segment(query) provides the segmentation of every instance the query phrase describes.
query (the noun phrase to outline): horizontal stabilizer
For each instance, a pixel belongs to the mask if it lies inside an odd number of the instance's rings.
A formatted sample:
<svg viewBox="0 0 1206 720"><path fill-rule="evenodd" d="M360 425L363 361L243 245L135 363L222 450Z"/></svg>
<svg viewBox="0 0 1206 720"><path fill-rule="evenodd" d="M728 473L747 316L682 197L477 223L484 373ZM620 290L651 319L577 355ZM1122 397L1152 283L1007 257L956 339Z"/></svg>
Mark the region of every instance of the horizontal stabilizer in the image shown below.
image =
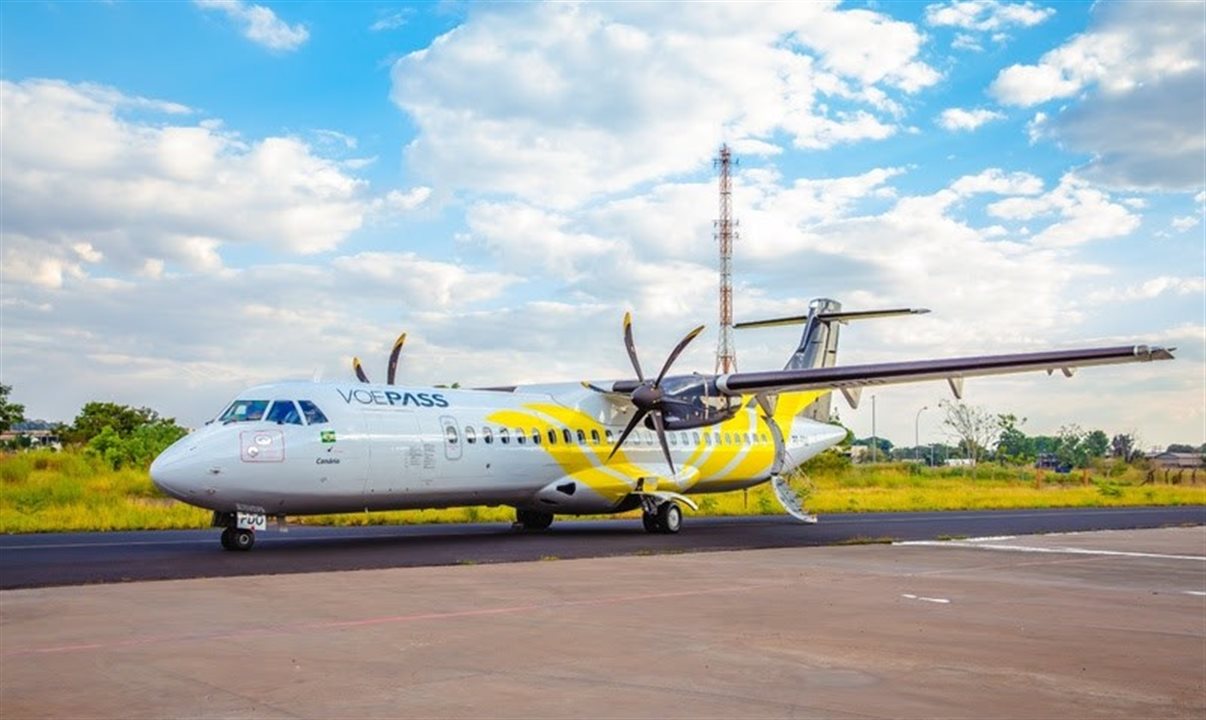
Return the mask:
<svg viewBox="0 0 1206 720"><path fill-rule="evenodd" d="M821 313L815 316L820 322L834 322L847 323L852 321L897 316L923 314L930 312L927 308L898 308L881 310L844 312ZM809 319L809 314L774 319L737 323L733 326L738 329L781 326L801 324Z"/></svg>

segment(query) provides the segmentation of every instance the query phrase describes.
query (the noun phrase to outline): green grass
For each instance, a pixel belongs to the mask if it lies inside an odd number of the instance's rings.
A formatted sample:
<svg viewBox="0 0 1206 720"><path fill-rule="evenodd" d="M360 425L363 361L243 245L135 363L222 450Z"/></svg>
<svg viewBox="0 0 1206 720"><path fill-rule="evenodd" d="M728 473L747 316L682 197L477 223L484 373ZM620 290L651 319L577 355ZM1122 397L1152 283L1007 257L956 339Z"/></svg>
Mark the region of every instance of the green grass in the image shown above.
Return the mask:
<svg viewBox="0 0 1206 720"><path fill-rule="evenodd" d="M795 483L809 494L805 506L816 514L850 512L1206 504L1206 477L1197 485L1142 484L1144 473L1134 468L1104 468L1099 473L1037 476L1033 469L992 466L929 469L905 464L829 468ZM153 487L145 470L126 469L115 472L82 453L41 451L0 456L0 533L18 533L99 530L201 528L209 525L210 513L164 497ZM474 507L464 508L347 514L290 519L303 524L341 525L512 522L515 511L506 507ZM695 497L704 515L750 515L782 512L768 485L748 490ZM620 517L637 518L640 511L633 511Z"/></svg>

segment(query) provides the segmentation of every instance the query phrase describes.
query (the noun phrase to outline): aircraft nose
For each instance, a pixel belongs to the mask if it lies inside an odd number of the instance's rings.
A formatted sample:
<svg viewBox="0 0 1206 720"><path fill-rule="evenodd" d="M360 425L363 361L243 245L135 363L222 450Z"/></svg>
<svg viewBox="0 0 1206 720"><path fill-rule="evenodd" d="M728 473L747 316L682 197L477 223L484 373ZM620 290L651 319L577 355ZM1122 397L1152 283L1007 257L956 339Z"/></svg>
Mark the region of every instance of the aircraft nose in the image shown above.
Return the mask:
<svg viewBox="0 0 1206 720"><path fill-rule="evenodd" d="M187 452L177 444L169 447L157 456L151 465L149 471L153 484L168 495L180 499L185 499L188 472L186 458Z"/></svg>

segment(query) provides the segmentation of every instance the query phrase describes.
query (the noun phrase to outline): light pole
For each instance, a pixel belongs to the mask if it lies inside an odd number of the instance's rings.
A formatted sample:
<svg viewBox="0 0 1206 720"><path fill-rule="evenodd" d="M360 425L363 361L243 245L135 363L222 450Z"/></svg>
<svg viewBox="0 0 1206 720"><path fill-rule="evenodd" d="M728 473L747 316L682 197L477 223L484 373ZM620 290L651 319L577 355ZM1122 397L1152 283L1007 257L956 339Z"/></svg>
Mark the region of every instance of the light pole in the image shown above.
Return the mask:
<svg viewBox="0 0 1206 720"><path fill-rule="evenodd" d="M874 464L877 460L877 446L876 421L876 395L871 395L872 405L872 463Z"/></svg>
<svg viewBox="0 0 1206 720"><path fill-rule="evenodd" d="M919 419L922 412L928 409L928 406L922 406L917 412L915 418L915 441L913 455L914 453L914 459L917 459L917 449L919 446Z"/></svg>

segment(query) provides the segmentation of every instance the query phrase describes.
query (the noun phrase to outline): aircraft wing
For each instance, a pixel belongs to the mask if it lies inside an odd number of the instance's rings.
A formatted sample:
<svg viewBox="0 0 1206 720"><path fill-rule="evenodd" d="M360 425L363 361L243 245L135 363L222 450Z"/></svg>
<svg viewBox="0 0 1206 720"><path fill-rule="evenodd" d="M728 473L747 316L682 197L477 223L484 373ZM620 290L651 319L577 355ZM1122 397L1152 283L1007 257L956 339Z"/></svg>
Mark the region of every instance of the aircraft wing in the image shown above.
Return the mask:
<svg viewBox="0 0 1206 720"><path fill-rule="evenodd" d="M1077 367L1173 359L1172 350L1153 346L1136 345L1128 346L1052 351L1018 354L982 356L791 370L725 374L716 378L716 388L726 395L734 395L813 390L841 390L854 406L863 387L939 379L947 379L957 398L961 397L963 378L1044 370L1051 374L1057 369L1070 377Z"/></svg>

